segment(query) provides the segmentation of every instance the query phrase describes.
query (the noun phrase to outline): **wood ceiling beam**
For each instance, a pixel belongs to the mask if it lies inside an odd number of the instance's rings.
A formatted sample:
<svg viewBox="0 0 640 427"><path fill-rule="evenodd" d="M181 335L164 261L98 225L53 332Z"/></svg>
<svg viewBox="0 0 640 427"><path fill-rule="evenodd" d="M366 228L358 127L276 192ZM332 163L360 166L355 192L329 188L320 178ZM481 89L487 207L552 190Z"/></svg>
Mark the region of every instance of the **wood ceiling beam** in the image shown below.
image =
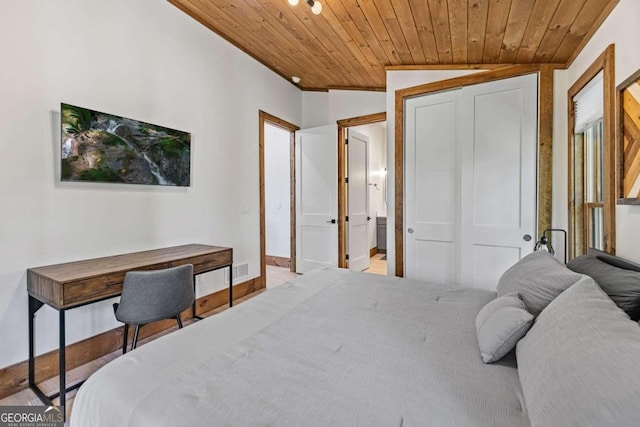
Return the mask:
<svg viewBox="0 0 640 427"><path fill-rule="evenodd" d="M384 67L386 71L397 71L420 70L491 70L504 68L513 66L522 65L520 64L506 64L484 63L480 63L478 64L427 64L405 65L393 65ZM554 69L562 69L566 68L565 63L552 63L546 64Z"/></svg>

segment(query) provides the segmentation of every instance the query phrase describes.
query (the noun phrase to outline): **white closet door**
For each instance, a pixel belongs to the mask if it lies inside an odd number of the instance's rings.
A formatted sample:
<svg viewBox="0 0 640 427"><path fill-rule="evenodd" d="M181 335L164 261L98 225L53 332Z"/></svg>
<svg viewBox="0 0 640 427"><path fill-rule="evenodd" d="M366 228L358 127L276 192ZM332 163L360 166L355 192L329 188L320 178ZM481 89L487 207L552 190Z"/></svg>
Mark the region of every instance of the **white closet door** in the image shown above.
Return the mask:
<svg viewBox="0 0 640 427"><path fill-rule="evenodd" d="M460 104L462 170L461 213L462 285L494 291L502 273L526 254L533 251L536 222L537 106L537 74L523 76L466 87L463 91L464 102Z"/></svg>
<svg viewBox="0 0 640 427"><path fill-rule="evenodd" d="M296 164L296 271L301 274L320 267L338 266L338 230L337 221L338 217L337 196L337 125L321 127L297 131L295 136Z"/></svg>
<svg viewBox="0 0 640 427"><path fill-rule="evenodd" d="M405 108L406 113L405 170L405 277L439 283L451 283L456 281L457 252L456 241L456 229L459 198L459 170L456 151L457 111L460 94L460 89L410 99L406 101Z"/></svg>
<svg viewBox="0 0 640 427"><path fill-rule="evenodd" d="M348 264L350 270L362 271L370 267L370 254L368 242L369 204L369 181L368 156L369 138L355 131L348 129L347 162L348 192L348 253L349 257Z"/></svg>
<svg viewBox="0 0 640 427"><path fill-rule="evenodd" d="M532 74L409 99L405 103L405 275L410 278L439 283L454 283L477 288L495 290L499 278L505 270L533 249L536 220L537 110L537 74Z"/></svg>

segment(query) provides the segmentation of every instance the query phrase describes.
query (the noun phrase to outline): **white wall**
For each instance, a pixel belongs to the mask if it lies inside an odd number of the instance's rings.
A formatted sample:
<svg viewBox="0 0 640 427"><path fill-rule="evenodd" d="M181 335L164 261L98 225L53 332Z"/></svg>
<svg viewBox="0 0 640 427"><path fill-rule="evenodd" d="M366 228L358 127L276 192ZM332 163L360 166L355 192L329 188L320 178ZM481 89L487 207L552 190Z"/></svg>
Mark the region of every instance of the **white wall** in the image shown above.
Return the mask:
<svg viewBox="0 0 640 427"><path fill-rule="evenodd" d="M291 180L290 173L290 132L266 123L265 128L265 195L266 255L286 258L290 257L291 236L290 207L291 194L290 187Z"/></svg>
<svg viewBox="0 0 640 427"><path fill-rule="evenodd" d="M387 201L387 269L388 275L395 275L395 209L394 211L395 199L394 195L395 189L394 181L395 173L395 92L401 89L461 76L478 72L483 70L413 70L399 71L387 71L387 78L386 106L387 116L387 167L388 185L387 192L388 196Z"/></svg>
<svg viewBox="0 0 640 427"><path fill-rule="evenodd" d="M557 86L555 102L556 103L554 124L561 129L554 129L555 140L554 145L554 226L567 228L567 148L567 91L609 44L615 43L615 82L616 86L640 68L640 56L637 49L640 44L640 26L636 25L640 14L640 3L636 0L621 0L567 71L556 72L563 74L561 82L556 82ZM637 238L640 233L640 206L616 206L616 243L618 255L636 261L640 261L640 251L638 251Z"/></svg>
<svg viewBox="0 0 640 427"><path fill-rule="evenodd" d="M249 262L249 278L259 276L258 110L262 109L298 125L302 122L302 92L165 1L147 0L113 0L107 3L95 0L3 0L0 4L0 53L4 61L0 71L0 198L0 326L0 368L27 358L27 312L26 269L30 267L195 242L233 247L235 263ZM59 182L60 101L192 132L192 187L186 188ZM67 318L67 342L73 342L117 326L109 301L69 311ZM57 312L45 307L37 313L38 354L57 347ZM203 276L198 285L200 294L224 287L221 271Z"/></svg>
<svg viewBox="0 0 640 427"><path fill-rule="evenodd" d="M368 233L368 240L370 249L377 246L376 218L379 216L386 216L385 187L386 149L386 122L382 122L352 127L349 129L361 133L369 138L368 153L369 179L369 216L373 219L369 222Z"/></svg>
<svg viewBox="0 0 640 427"><path fill-rule="evenodd" d="M302 128L310 128L332 124L336 124L337 120L345 119L383 112L386 110L386 96L385 92L362 91L338 90L330 90L327 92L303 92L303 121Z"/></svg>
<svg viewBox="0 0 640 427"><path fill-rule="evenodd" d="M329 124L329 92L302 91L303 120L301 126L303 129L323 126Z"/></svg>

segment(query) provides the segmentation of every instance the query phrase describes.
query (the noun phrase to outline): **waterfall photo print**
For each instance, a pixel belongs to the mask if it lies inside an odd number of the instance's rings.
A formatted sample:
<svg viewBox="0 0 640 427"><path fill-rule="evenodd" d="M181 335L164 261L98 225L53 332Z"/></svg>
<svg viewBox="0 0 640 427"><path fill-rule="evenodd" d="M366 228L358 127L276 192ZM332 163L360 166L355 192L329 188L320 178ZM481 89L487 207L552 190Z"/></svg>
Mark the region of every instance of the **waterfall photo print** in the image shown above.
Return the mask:
<svg viewBox="0 0 640 427"><path fill-rule="evenodd" d="M190 186L190 179L191 135L188 133L63 103L61 107L61 181L85 181L174 186Z"/></svg>

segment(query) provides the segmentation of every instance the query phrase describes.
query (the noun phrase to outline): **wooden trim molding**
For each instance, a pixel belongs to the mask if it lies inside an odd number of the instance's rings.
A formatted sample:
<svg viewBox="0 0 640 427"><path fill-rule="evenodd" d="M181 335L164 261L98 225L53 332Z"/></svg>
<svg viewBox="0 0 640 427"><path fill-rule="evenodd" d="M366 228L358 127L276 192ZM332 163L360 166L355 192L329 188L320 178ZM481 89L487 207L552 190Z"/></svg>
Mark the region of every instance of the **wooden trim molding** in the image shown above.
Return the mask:
<svg viewBox="0 0 640 427"><path fill-rule="evenodd" d="M553 108L554 86L554 68L547 65L542 65L540 70L538 87L540 104L539 103L538 130L538 183L537 181L538 193L537 218L538 218L537 229L537 235L541 237L545 229L552 228L552 204L553 170L553 117L554 113Z"/></svg>
<svg viewBox="0 0 640 427"><path fill-rule="evenodd" d="M510 66L515 66L519 64L479 63L481 64L426 64L404 65L389 65L385 66L385 71L402 71L425 70L491 70L503 68ZM565 69L566 65L563 63L552 63L548 64L545 64L555 69Z"/></svg>
<svg viewBox="0 0 640 427"><path fill-rule="evenodd" d="M67 369L71 370L97 359L121 348L123 341L124 327L119 327L100 334L67 346L66 351ZM0 399L11 395L28 388L28 363L26 360L16 364L0 369ZM36 358L36 383L41 382L59 375L58 349L41 355ZM228 304L229 298L228 288L202 297L196 300L197 313L204 313ZM146 325L140 329L140 339L143 339L175 326L175 320L165 320ZM252 293L257 290L261 280L259 277L233 286L234 301ZM192 317L191 307L182 313L182 318L186 320Z"/></svg>
<svg viewBox="0 0 640 427"><path fill-rule="evenodd" d="M296 203L296 173L295 150L295 131L290 131L290 224L291 222L290 231L290 263L289 267L291 272L296 273Z"/></svg>
<svg viewBox="0 0 640 427"><path fill-rule="evenodd" d="M266 258L266 264L271 266L287 268L291 268L291 259L289 258L275 256L267 255Z"/></svg>
<svg viewBox="0 0 640 427"><path fill-rule="evenodd" d="M638 70L616 87L616 102L618 115L617 122L616 147L617 162L616 167L618 172L617 183L617 205L640 205L640 198L628 198L625 192L625 161L637 158L638 154L631 149L625 157L625 108L623 96L624 91L632 84L640 80L640 70Z"/></svg>
<svg viewBox="0 0 640 427"><path fill-rule="evenodd" d="M378 248L377 246L375 247L370 249L370 257L373 257L374 255L378 254Z"/></svg>
<svg viewBox="0 0 640 427"><path fill-rule="evenodd" d="M542 229L551 223L552 153L553 118L553 70L557 68L557 64L528 64L503 67L490 71L482 72L403 89L396 91L395 96L395 173L394 177L395 187L395 266L396 276L404 277L404 128L405 124L404 103L406 99L413 97L446 90L534 73L539 73L539 107L538 188L539 195L538 212L538 230Z"/></svg>
<svg viewBox="0 0 640 427"><path fill-rule="evenodd" d="M382 122L386 120L386 112L382 112L372 114L344 119L337 120L338 128L338 266L341 268L348 268L348 263L346 259L347 251L347 229L346 218L348 209L347 204L347 188L346 183L347 163L347 148L346 144L347 128L357 126Z"/></svg>
<svg viewBox="0 0 640 427"><path fill-rule="evenodd" d="M290 266L292 272L295 272L296 252L296 247L295 243L296 239L295 190L295 137L294 132L300 129L300 127L261 110L259 112L259 182L260 204L260 256L261 262L260 275L261 281L260 288L266 288L266 220L265 197L265 154L264 127L266 123L276 126L290 132L290 192L291 196L290 201L290 257L291 261Z"/></svg>
<svg viewBox="0 0 640 427"><path fill-rule="evenodd" d="M387 116L386 112L377 113L339 120L337 122L338 125L344 127L350 127L363 125L381 122L386 121Z"/></svg>
<svg viewBox="0 0 640 427"><path fill-rule="evenodd" d="M328 86L326 91L333 90L356 91L363 91L382 92L386 92L386 86L380 87L370 86L372 87L366 86L361 87L359 86L332 86ZM304 91L309 90L307 89L303 89Z"/></svg>
<svg viewBox="0 0 640 427"><path fill-rule="evenodd" d="M574 163L575 159L573 145L575 115L573 98L601 71L603 71L604 108L603 127L603 136L606 145L603 152L604 174L603 178L604 239L604 251L611 254L615 254L616 248L616 233L615 224L617 191L616 182L618 167L616 160L616 98L615 75L615 46L610 44L568 90L568 130L568 177L569 243L569 260L576 255L575 251L574 238L577 228L582 226L574 221L576 206L575 207L574 174Z"/></svg>
<svg viewBox="0 0 640 427"><path fill-rule="evenodd" d="M348 209L347 204L347 189L346 180L347 166L346 161L347 157L346 134L347 132L344 126L338 124L337 128L338 142L338 177L337 175L338 184L338 268L348 268L348 263L346 258L347 252L347 227L346 218Z"/></svg>

